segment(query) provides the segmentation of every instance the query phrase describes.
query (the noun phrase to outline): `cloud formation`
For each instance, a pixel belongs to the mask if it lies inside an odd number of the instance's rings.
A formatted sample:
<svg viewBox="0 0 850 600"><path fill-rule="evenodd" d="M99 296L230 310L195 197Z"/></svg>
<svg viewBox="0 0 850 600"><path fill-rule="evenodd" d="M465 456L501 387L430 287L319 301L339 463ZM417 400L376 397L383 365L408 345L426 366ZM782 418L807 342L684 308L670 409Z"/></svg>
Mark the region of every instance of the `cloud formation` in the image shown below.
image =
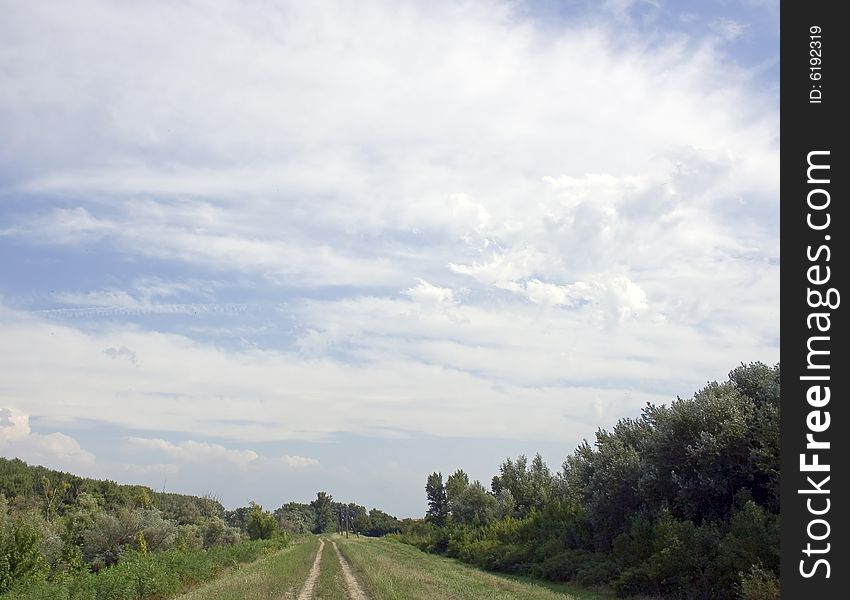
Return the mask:
<svg viewBox="0 0 850 600"><path fill-rule="evenodd" d="M19 458L34 464L48 464L65 469L88 472L95 461L95 455L82 449L77 441L62 433L39 434L32 431L29 422L29 415L5 407L0 409L0 452L3 456Z"/></svg>
<svg viewBox="0 0 850 600"><path fill-rule="evenodd" d="M536 3L493 0L398 3L385 0L254 3L114 3L90 0L79 5L52 2L6 6L0 37L10 52L0 53L0 198L0 240L12 265L0 296L0 400L25 414L99 423L133 433L126 452L151 451L153 464L128 459L128 473L186 473L182 465L227 463L234 471L272 460L282 469L316 466L301 454L264 454L250 445L274 441L326 442L341 435L462 437L563 442L565 454L583 437L650 402L670 401L747 360L778 360L778 107L769 87L754 85L762 67L730 58L731 43L758 32L741 14L711 14L700 35L651 24L700 21L659 2L611 1L600 9L608 20L536 18ZM92 457L61 433L33 434L19 417L3 444L48 461L65 447L85 465Z"/></svg>

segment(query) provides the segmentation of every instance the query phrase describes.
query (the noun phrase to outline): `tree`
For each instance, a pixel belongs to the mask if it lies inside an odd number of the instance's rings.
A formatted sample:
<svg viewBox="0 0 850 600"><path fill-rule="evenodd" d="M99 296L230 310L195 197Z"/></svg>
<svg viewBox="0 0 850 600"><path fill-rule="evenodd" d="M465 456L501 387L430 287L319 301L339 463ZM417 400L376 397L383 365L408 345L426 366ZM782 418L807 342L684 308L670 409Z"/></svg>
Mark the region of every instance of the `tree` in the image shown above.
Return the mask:
<svg viewBox="0 0 850 600"><path fill-rule="evenodd" d="M398 532L400 528L400 523L397 518L376 508L369 511L368 518L370 524L369 529L365 531L366 535L375 537L384 535L391 533Z"/></svg>
<svg viewBox="0 0 850 600"><path fill-rule="evenodd" d="M495 496L487 490L477 479L472 485L467 485L453 504L452 518L458 522L473 525L485 525L495 518L498 508L498 502Z"/></svg>
<svg viewBox="0 0 850 600"><path fill-rule="evenodd" d="M315 522L314 533L322 533L328 531L333 525L335 521L333 506L333 500L332 496L322 491L317 492L317 498L310 504L315 513Z"/></svg>
<svg viewBox="0 0 850 600"><path fill-rule="evenodd" d="M16 585L26 581L32 581L42 579L47 575L49 568L39 548L39 543L42 538L42 528L36 516L30 513L13 517L8 516L8 506L4 495L0 492L0 594L6 592Z"/></svg>
<svg viewBox="0 0 850 600"><path fill-rule="evenodd" d="M311 505L302 503L290 502L275 510L274 514L278 520L279 526L284 530L291 533L308 533L314 529L316 521L315 511Z"/></svg>
<svg viewBox="0 0 850 600"><path fill-rule="evenodd" d="M491 489L498 496L504 489L509 490L515 503L515 510L520 517L524 517L533 509L542 510L551 496L554 488L554 478L540 455L536 454L529 467L526 455L519 455L516 460L506 459L500 467L500 475L492 478Z"/></svg>
<svg viewBox="0 0 850 600"><path fill-rule="evenodd" d="M271 513L263 510L262 506L252 501L251 506L248 516L246 528L249 536L251 540L264 539L270 539L277 529L277 521Z"/></svg>
<svg viewBox="0 0 850 600"><path fill-rule="evenodd" d="M443 485L443 473L431 473L425 486L425 493L428 498L428 512L425 513L425 518L438 527L445 525L449 512L449 500L446 494L446 486Z"/></svg>
<svg viewBox="0 0 850 600"><path fill-rule="evenodd" d="M469 477L462 469L458 469L455 473L451 475L447 478L445 486L449 512L455 517L457 516L459 502L462 496L469 486Z"/></svg>
<svg viewBox="0 0 850 600"><path fill-rule="evenodd" d="M226 511L225 516L225 520L229 526L234 527L244 532L247 532L247 524L248 516L250 513L251 507L240 507L236 509Z"/></svg>
<svg viewBox="0 0 850 600"><path fill-rule="evenodd" d="M505 488L506 489L500 489L495 495L498 504L497 513L497 518L504 519L514 516L515 510L515 502L511 493L510 490Z"/></svg>
<svg viewBox="0 0 850 600"><path fill-rule="evenodd" d="M428 476L426 487L426 493L429 507L425 517L436 526L441 526L445 525L449 510L449 506L446 491L441 473L435 472Z"/></svg>
<svg viewBox="0 0 850 600"><path fill-rule="evenodd" d="M66 481L57 481L55 485L51 485L50 479L46 475L41 478L42 490L44 496L45 516L46 521L50 523L56 510L56 506L60 503L70 488L70 484Z"/></svg>

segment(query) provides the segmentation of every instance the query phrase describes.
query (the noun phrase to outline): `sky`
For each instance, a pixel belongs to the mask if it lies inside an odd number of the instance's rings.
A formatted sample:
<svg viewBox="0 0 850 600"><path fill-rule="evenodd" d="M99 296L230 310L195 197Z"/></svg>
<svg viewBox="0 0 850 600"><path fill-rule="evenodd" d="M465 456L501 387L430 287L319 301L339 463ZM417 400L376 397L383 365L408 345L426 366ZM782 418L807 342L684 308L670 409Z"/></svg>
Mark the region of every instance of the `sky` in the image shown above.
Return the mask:
<svg viewBox="0 0 850 600"><path fill-rule="evenodd" d="M214 493L230 508L256 500L268 508L314 498L317 491L403 516L422 516L426 475L461 468L487 484L505 458L540 452L553 470L584 439L645 407L687 397L743 362L776 363L779 356L779 224L778 1L567 0L383 0L120 2L85 0L28 3L0 0L0 351L0 455L86 475L183 493Z"/></svg>

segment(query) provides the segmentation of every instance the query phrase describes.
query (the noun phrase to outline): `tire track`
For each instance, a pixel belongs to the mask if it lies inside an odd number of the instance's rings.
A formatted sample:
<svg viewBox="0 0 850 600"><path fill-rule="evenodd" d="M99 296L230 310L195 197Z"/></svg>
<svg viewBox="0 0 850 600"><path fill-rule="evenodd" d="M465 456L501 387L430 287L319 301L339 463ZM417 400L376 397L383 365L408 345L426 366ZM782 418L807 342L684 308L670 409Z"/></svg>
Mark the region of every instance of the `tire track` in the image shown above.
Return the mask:
<svg viewBox="0 0 850 600"><path fill-rule="evenodd" d="M333 547L339 561L347 593L351 600L369 600L369 598L365 593L353 575L351 568L347 561L342 555L334 541L330 541Z"/></svg>
<svg viewBox="0 0 850 600"><path fill-rule="evenodd" d="M319 541L319 545L314 562L302 589L298 595L296 600L310 600L313 598L314 592L320 571L320 565L324 544L324 540L320 538Z"/></svg>

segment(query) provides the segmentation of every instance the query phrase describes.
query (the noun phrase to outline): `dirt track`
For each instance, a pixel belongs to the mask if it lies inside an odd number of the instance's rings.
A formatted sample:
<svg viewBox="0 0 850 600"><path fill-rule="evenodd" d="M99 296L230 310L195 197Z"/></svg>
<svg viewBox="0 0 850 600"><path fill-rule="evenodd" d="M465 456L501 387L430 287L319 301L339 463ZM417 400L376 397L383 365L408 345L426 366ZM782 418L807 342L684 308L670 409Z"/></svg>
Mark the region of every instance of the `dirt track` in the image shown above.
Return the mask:
<svg viewBox="0 0 850 600"><path fill-rule="evenodd" d="M368 600L368 596L364 592L356 580L347 561L342 555L335 542L331 541L332 544L340 564L347 592L350 600Z"/></svg>
<svg viewBox="0 0 850 600"><path fill-rule="evenodd" d="M324 545L324 539L319 539L319 548L318 548L315 559L307 578L301 591L297 596L297 600L310 600L313 598L314 592L319 575L321 558Z"/></svg>

